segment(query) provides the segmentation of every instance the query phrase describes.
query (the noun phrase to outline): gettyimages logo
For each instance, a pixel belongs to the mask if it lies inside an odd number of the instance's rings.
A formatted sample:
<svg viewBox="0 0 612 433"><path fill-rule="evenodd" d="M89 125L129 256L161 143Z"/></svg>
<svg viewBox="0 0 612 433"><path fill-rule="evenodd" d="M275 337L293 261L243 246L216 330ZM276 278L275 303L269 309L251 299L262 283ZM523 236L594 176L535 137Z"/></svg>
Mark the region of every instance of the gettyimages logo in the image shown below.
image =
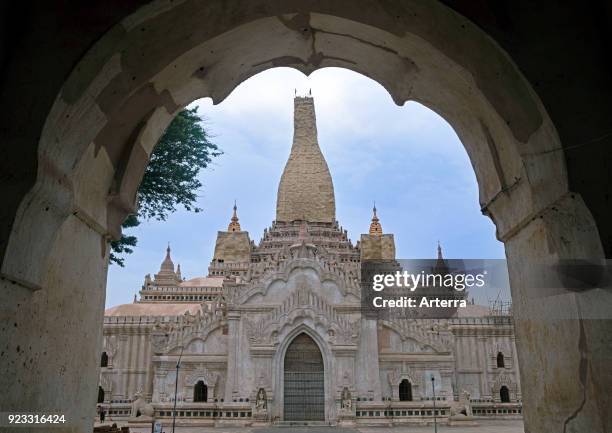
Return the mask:
<svg viewBox="0 0 612 433"><path fill-rule="evenodd" d="M434 260L373 260L362 262L361 275L362 299L362 313L380 318L446 318L457 317L459 308L467 308L470 304L469 294L473 291L493 290L493 281L490 277L498 272L500 261L495 261L498 266L490 266L483 260ZM502 266L505 272L505 262Z"/></svg>
<svg viewBox="0 0 612 433"><path fill-rule="evenodd" d="M403 287L413 292L419 287L442 287L451 288L458 291L462 291L467 288L476 287L483 287L485 283L486 270L481 273L473 274L456 273L450 274L434 273L422 271L417 274L412 273L405 271L397 271L392 274L373 274L373 290L380 291L387 287Z"/></svg>

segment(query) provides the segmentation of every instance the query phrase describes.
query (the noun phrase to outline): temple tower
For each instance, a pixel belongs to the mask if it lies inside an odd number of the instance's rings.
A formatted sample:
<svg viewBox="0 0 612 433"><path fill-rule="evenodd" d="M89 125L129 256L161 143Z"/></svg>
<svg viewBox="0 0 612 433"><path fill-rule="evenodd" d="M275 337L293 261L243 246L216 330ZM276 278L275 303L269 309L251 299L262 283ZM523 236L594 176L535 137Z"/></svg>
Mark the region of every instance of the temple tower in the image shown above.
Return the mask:
<svg viewBox="0 0 612 433"><path fill-rule="evenodd" d="M361 260L395 260L395 251L394 234L384 234L378 216L376 206L373 206L373 214L368 234L362 234L359 243L361 254Z"/></svg>
<svg viewBox="0 0 612 433"><path fill-rule="evenodd" d="M233 213L227 231L218 231L214 251L213 258L209 267L209 277L213 277L246 276L251 259L252 243L249 237L249 233L241 229L237 212L237 206L234 202Z"/></svg>
<svg viewBox="0 0 612 433"><path fill-rule="evenodd" d="M335 221L335 202L332 178L327 164L318 144L314 101L312 97L295 97L294 102L294 134L292 148L278 187L276 221L289 222L296 220L305 220L311 222L322 222L331 223Z"/></svg>
<svg viewBox="0 0 612 433"><path fill-rule="evenodd" d="M179 274L176 273L174 264L171 258L171 251L169 243L166 250L166 255L161 265L158 273L154 275L154 280L156 285L170 285L177 284L180 280L180 267L179 270Z"/></svg>

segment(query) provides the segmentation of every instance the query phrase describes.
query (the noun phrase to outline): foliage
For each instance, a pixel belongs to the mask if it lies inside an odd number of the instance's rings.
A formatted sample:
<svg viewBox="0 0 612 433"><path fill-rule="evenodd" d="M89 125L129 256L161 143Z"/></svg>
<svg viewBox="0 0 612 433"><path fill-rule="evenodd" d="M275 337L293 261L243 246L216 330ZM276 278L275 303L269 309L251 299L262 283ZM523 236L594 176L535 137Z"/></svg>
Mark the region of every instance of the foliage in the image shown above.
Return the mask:
<svg viewBox="0 0 612 433"><path fill-rule="evenodd" d="M152 152L149 163L138 190L138 213L127 218L122 227L126 229L138 226L141 220L164 220L180 206L189 211L198 212L202 210L196 206L197 194L202 185L198 177L200 170L208 167L213 158L223 154L216 145L210 141L210 135L202 125L202 119L197 113L197 107L182 110L169 125ZM111 242L110 262L124 267L125 258L120 255L132 253L137 244L137 237L124 234L120 240Z"/></svg>

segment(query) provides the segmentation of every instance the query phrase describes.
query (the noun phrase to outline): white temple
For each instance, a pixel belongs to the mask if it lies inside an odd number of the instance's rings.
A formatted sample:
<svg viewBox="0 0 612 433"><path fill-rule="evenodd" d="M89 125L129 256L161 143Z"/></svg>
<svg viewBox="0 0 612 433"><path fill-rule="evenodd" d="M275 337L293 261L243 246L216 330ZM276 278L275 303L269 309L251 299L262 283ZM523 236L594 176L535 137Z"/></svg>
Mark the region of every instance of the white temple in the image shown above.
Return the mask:
<svg viewBox="0 0 612 433"><path fill-rule="evenodd" d="M250 425L303 421L345 425L419 423L431 421L435 402L437 420L444 423L457 417L521 417L521 395L512 316L495 314L487 307L470 304L449 319L415 320L375 319L361 314L360 271L362 261L374 259L395 260L394 236L384 232L375 208L369 231L354 245L336 219L333 180L318 143L313 98L296 96L293 145L278 188L276 219L256 245L239 223L236 205L227 230L219 232L207 276L185 280L172 260L170 246L157 274L146 277L138 298L132 303L111 308L105 311L99 400L108 420L129 421L132 431L149 431L152 418L171 425L176 394L176 431L190 431L200 426L233 424ZM440 249L438 259L445 262Z"/></svg>

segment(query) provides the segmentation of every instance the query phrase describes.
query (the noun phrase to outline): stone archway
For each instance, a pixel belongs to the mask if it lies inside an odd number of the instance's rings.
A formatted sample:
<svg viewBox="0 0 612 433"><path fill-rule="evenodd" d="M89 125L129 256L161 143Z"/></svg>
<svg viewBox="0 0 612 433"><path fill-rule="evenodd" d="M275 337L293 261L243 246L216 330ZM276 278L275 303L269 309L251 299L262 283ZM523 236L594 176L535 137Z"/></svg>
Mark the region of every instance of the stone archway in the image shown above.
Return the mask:
<svg viewBox="0 0 612 433"><path fill-rule="evenodd" d="M99 326L103 308L109 237L118 237L122 219L134 209L135 193L154 143L179 108L200 97L210 96L217 104L239 83L256 73L275 66L291 66L307 73L326 66L346 67L381 82L398 105L415 99L441 114L456 130L470 157L479 184L481 208L496 224L498 238L504 241L509 262L527 425L534 431L558 431L568 423L594 431L602 430L609 416L597 409L609 407L608 341L610 323L584 313L609 310L610 299L601 293L547 292L557 274L538 265L565 259L602 259L604 250L593 218L580 196L569 189L564 154L555 128L534 91L505 52L481 29L440 2L409 1L386 4L366 1L315 3L304 0L273 2L237 0L229 5L219 1L153 2L125 17L88 51L63 84L45 121L38 146L36 181L9 216L10 235L2 250L0 303L6 307L7 340L14 342L4 362L11 367L0 385L7 390L3 408L17 410L59 407L85 430L90 428L95 400L95 381L101 337ZM89 383L71 379L78 376L95 378ZM43 389L38 374L51 380ZM564 381L555 375L557 371L567 372Z"/></svg>
<svg viewBox="0 0 612 433"><path fill-rule="evenodd" d="M283 385L283 401L284 405L283 412L284 421L325 421L325 415L324 364L322 354L314 340L305 333L300 333L290 343L285 353L283 373L284 378Z"/></svg>
<svg viewBox="0 0 612 433"><path fill-rule="evenodd" d="M333 356L329 346L317 326L308 319L301 319L296 322L292 328L285 328L279 335L276 351L271 361L272 369L272 389L274 394L272 407L270 407L272 417L279 419L285 419L284 411L285 407L284 398L285 382L285 377L284 373L285 367L286 354L292 342L299 336L303 335L310 339L316 345L321 357L323 364L323 371L330 374L323 374L324 400L325 406L324 410L325 422L335 422L336 410L333 392L333 379L331 374L334 370Z"/></svg>

